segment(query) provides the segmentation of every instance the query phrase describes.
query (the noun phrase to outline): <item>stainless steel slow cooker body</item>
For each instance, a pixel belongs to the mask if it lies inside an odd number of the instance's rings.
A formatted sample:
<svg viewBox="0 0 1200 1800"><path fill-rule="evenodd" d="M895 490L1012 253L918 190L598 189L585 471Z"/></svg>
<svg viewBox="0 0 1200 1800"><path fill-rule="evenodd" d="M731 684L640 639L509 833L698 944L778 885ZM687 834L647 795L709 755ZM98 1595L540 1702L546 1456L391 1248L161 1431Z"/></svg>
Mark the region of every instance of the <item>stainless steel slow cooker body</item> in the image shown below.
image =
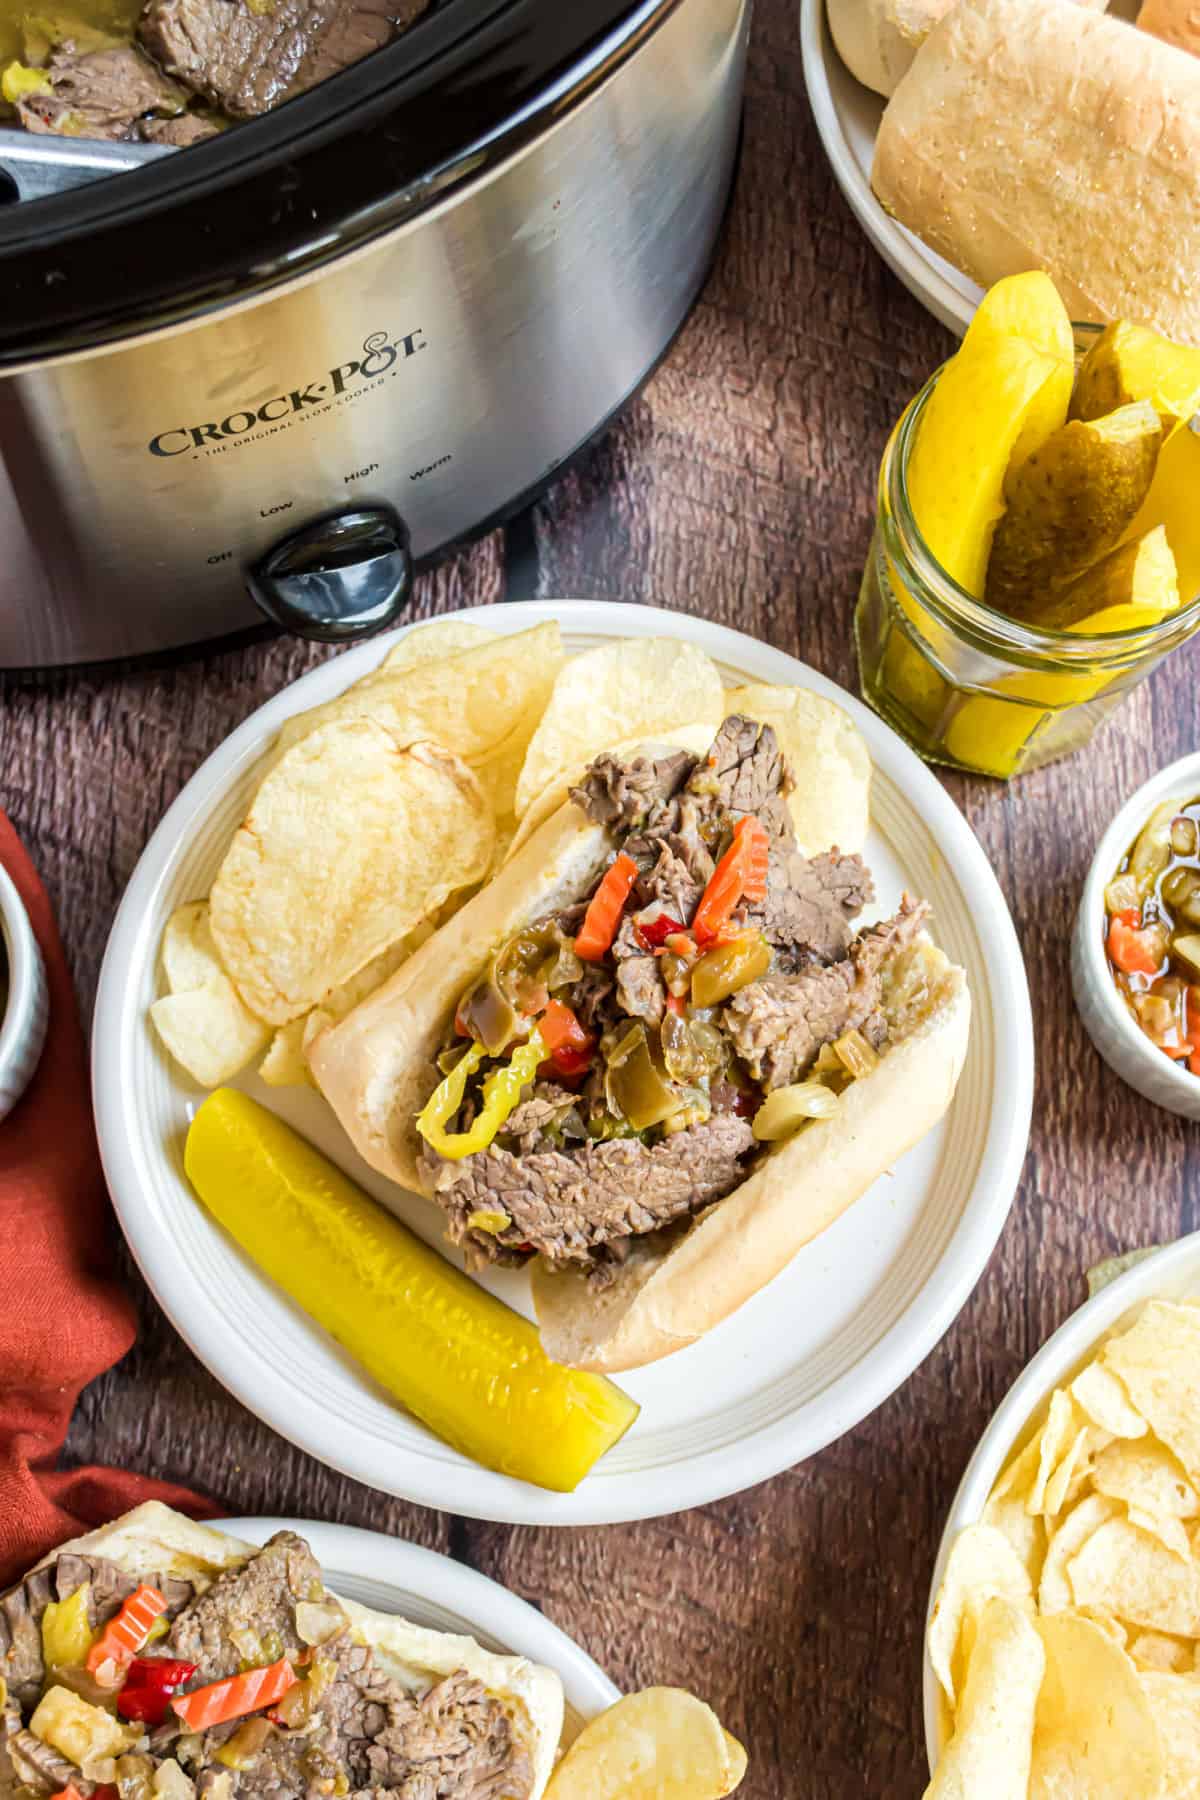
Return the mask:
<svg viewBox="0 0 1200 1800"><path fill-rule="evenodd" d="M646 0L642 3L456 0L396 45L265 118L154 166L0 215L0 278L8 297L0 325L0 666L18 668L110 659L187 646L255 623L245 572L290 565L271 550L311 524L397 516L422 561L507 513L586 443L638 387L680 327L711 259L733 176L750 0ZM348 636L371 612L356 613L355 584L380 548L350 528L317 585L288 592L320 636L323 605Z"/></svg>

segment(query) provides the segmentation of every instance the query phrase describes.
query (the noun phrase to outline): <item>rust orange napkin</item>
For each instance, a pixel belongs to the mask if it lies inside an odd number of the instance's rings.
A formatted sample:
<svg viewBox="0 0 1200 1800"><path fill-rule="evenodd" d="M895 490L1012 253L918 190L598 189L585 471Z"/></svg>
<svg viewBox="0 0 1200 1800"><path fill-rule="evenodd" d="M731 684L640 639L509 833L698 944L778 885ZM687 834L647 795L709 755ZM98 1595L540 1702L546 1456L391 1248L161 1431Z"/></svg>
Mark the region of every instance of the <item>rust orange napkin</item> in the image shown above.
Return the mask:
<svg viewBox="0 0 1200 1800"><path fill-rule="evenodd" d="M145 1499L158 1498L195 1516L213 1517L219 1509L187 1490L124 1471L91 1466L65 1470L56 1465L78 1395L85 1385L120 1359L135 1341L135 1307L112 1274L113 1224L93 1129L86 1051L67 964L45 891L8 819L0 812L0 858L26 906L46 964L50 1013L46 1046L32 1085L0 1127L0 1495L0 1585L17 1578L50 1547L79 1530L104 1522Z"/></svg>

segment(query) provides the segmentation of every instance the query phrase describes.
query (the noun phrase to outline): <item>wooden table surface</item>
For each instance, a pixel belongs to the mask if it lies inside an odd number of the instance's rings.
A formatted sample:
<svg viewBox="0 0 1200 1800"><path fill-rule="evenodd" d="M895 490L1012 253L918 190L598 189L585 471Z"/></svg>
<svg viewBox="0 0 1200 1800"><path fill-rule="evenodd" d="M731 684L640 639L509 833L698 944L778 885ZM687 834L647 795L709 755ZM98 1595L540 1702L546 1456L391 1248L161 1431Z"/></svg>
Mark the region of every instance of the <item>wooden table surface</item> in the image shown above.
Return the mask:
<svg viewBox="0 0 1200 1800"><path fill-rule="evenodd" d="M1196 651L1189 651L1142 688L1089 751L1011 787L955 778L947 783L985 848L1013 910L1034 993L1038 1062L1034 1133L1019 1195L996 1253L959 1319L923 1367L869 1420L808 1464L726 1502L644 1525L563 1532L473 1524L388 1499L318 1465L247 1414L200 1367L142 1291L142 1336L122 1365L86 1391L67 1446L72 1460L96 1458L199 1484L237 1513L280 1512L379 1528L452 1553L543 1608L627 1687L662 1681L694 1686L750 1748L746 1800L919 1796L926 1772L920 1720L921 1628L940 1525L975 1439L1022 1365L1084 1295L1084 1270L1103 1255L1196 1229L1200 1163L1196 1130L1150 1107L1103 1070L1070 1003L1067 961L1071 915L1094 841L1124 793L1196 742ZM609 596L702 614L767 639L855 689L850 620L871 522L873 473L891 421L951 343L882 266L836 191L812 123L801 76L796 0L759 0L749 79L744 163L727 239L709 287L669 358L623 422L534 511L421 582L418 612L530 596ZM152 827L196 766L250 710L325 654L295 643L277 642L129 675L72 677L0 694L0 801L22 833L54 897L84 1006L89 1008L112 913Z"/></svg>

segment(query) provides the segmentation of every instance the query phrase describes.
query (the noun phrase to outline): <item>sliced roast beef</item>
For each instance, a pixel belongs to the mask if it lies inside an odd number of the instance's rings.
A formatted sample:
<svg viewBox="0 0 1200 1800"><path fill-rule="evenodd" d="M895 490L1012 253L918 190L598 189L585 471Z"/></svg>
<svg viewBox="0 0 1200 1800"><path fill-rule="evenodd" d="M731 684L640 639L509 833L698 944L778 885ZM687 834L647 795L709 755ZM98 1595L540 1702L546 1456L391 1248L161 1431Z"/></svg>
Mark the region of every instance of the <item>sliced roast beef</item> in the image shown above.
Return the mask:
<svg viewBox="0 0 1200 1800"><path fill-rule="evenodd" d="M882 1009L881 971L886 960L910 946L928 918L928 905L914 902L906 895L897 915L865 930L853 945L851 955L827 967L815 963L790 974L773 974L746 987L730 999L724 1010L722 1024L751 1075L769 1091L803 1078L822 1047L852 1028L862 1030L875 1049L887 1038Z"/></svg>
<svg viewBox="0 0 1200 1800"><path fill-rule="evenodd" d="M657 957L652 954L640 954L618 961L616 975L618 1000L625 1014L633 1018L639 1018L652 1025L660 1024L665 1014L667 991L661 974Z"/></svg>
<svg viewBox="0 0 1200 1800"><path fill-rule="evenodd" d="M373 1795L384 1793L399 1800L523 1800L532 1787L533 1771L528 1753L516 1741L509 1716L479 1683L460 1670L440 1682L419 1699L408 1698L388 1704L386 1724L365 1752Z"/></svg>
<svg viewBox="0 0 1200 1800"><path fill-rule="evenodd" d="M774 949L803 953L803 958L832 964L847 954L852 940L851 922L874 896L874 886L869 872L859 855L843 856L835 850L809 859L796 849L771 848L767 892L762 905L748 911L748 922L760 928Z"/></svg>
<svg viewBox="0 0 1200 1800"><path fill-rule="evenodd" d="M770 975L742 989L730 999L723 1013L723 1025L746 1069L769 1091L801 1079L811 1066L823 1044L835 1040L847 1027L857 972L849 958L828 968L816 963L793 974Z"/></svg>
<svg viewBox="0 0 1200 1800"><path fill-rule="evenodd" d="M139 49L131 45L77 54L68 42L55 50L44 71L50 91L30 92L19 99L15 106L21 123L30 132L118 140L136 137L138 122L152 115L168 117L182 113L190 96L168 79Z"/></svg>
<svg viewBox="0 0 1200 1800"><path fill-rule="evenodd" d="M253 117L383 46L400 30L406 29L426 10L430 0L276 0L265 6L254 0L148 0L139 28L143 44L157 63L195 92L233 117Z"/></svg>
<svg viewBox="0 0 1200 1800"><path fill-rule="evenodd" d="M608 754L601 755L592 764L580 785L571 789L571 797L593 821L626 834L641 824L653 807L668 800L684 782L694 766L696 760L684 750L660 759L640 757L624 762Z"/></svg>
<svg viewBox="0 0 1200 1800"><path fill-rule="evenodd" d="M794 783L772 727L740 715L732 715L723 722L707 758L698 765L689 779L689 792L714 800L723 810L736 816L755 814L775 835L791 837L791 820L784 802Z"/></svg>
<svg viewBox="0 0 1200 1800"><path fill-rule="evenodd" d="M631 839L625 849L643 869L637 880L635 890L638 903L643 908L657 903L684 925L690 922L702 895L704 883L694 876L685 858L674 849L669 841L654 835Z"/></svg>
<svg viewBox="0 0 1200 1800"><path fill-rule="evenodd" d="M6 1749L13 1773L21 1787L37 1795L56 1795L71 1787L83 1797L94 1792L93 1783L81 1780L78 1767L26 1728L14 1730L6 1742Z"/></svg>
<svg viewBox="0 0 1200 1800"><path fill-rule="evenodd" d="M325 1594L320 1568L307 1544L293 1532L281 1531L241 1568L224 1572L210 1588L176 1617L168 1641L171 1654L199 1664L209 1682L235 1674L244 1661L268 1662L287 1652L295 1654L306 1648L295 1627L295 1603L323 1599Z"/></svg>
<svg viewBox="0 0 1200 1800"><path fill-rule="evenodd" d="M514 1141L520 1154L529 1154L552 1143L549 1132L560 1130L564 1120L577 1111L577 1096L568 1090L550 1082L537 1082L529 1099L522 1101L505 1122L503 1136ZM576 1134L582 1137L582 1128Z"/></svg>
<svg viewBox="0 0 1200 1800"><path fill-rule="evenodd" d="M635 1137L590 1144L575 1151L547 1151L519 1158L495 1146L455 1163L427 1155L427 1168L439 1200L448 1215L450 1237L493 1260L497 1249L534 1248L556 1263L593 1264L596 1249L613 1241L657 1230L725 1196L744 1179L743 1161L755 1147L749 1122L728 1113L648 1146ZM472 1232L469 1217L480 1210L506 1212L513 1223L497 1236Z"/></svg>

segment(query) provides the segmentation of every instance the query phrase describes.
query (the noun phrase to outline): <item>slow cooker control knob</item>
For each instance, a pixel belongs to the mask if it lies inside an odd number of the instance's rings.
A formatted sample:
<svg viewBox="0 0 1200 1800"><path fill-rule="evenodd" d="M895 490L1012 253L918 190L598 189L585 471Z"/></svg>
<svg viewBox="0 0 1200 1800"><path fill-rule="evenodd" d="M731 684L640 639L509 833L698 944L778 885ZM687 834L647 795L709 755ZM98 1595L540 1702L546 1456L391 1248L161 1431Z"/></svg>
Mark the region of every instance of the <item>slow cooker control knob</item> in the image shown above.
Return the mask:
<svg viewBox="0 0 1200 1800"><path fill-rule="evenodd" d="M284 537L246 571L247 586L258 607L271 621L294 635L321 642L342 643L369 636L395 623L410 598L414 571L408 530L401 517L390 507L378 506L337 513L314 520Z"/></svg>

